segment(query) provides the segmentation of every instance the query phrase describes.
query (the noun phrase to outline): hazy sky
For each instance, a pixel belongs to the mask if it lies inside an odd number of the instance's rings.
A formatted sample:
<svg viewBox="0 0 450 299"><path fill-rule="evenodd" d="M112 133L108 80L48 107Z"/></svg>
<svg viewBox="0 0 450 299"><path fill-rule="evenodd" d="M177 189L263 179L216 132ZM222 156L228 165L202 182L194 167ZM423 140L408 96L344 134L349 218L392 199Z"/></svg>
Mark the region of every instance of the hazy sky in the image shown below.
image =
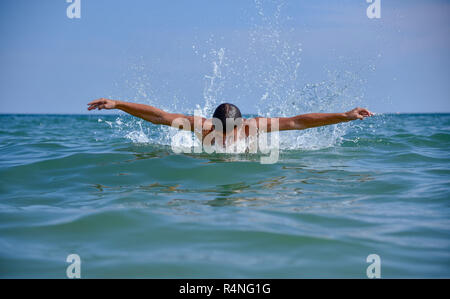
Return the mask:
<svg viewBox="0 0 450 299"><path fill-rule="evenodd" d="M356 95L373 110L379 112L450 112L450 1L381 0L381 19L369 19L365 14L369 4L364 0L287 0L283 1L211 0L179 1L121 0L81 0L81 19L69 19L66 14L66 0L1 0L0 6L0 113L84 113L89 100L100 97L111 97L174 108L193 109L196 104L203 105L206 96L238 104L244 112L256 112L261 99L266 95L272 101L279 101L293 89L301 90L308 84L331 84L329 73L337 74L339 86L350 86L350 92L342 97ZM208 77L214 73L214 62L219 63L218 53L225 55L213 85Z"/></svg>

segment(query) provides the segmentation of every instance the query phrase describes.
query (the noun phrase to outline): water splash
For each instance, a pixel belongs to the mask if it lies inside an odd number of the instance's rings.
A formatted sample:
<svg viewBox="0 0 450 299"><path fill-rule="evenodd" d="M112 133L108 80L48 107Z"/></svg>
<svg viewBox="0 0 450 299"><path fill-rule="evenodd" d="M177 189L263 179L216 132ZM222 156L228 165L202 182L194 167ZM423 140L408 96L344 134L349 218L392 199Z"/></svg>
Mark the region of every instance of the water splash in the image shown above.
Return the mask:
<svg viewBox="0 0 450 299"><path fill-rule="evenodd" d="M196 106L196 110L201 111L201 117L211 117L213 111L217 105L219 100L220 95L224 87L225 78L222 74L222 70L225 56L225 48L221 48L218 50L211 50L210 54L213 58L211 63L212 65L212 74L205 75L205 85L203 93L204 103L203 108L199 105Z"/></svg>
<svg viewBox="0 0 450 299"><path fill-rule="evenodd" d="M358 72L346 70L350 65L342 61L342 65L339 69L327 70L327 78L320 82L306 82L300 78L302 61L302 43L291 42L283 30L283 22L289 21L289 17L283 17L283 1L272 1L272 7L265 8L266 2L255 0L256 6L262 25L255 25L251 35L251 48L255 57L265 57L265 66L256 68L260 78L258 81L260 94L258 105L258 114L262 116L271 117L281 116L285 117L312 112L338 112L345 111L361 103L364 97L364 81ZM280 148L285 149L301 149L314 150L334 146L341 142L348 129L348 123L300 131L292 131L280 133ZM267 9L272 9L272 13L267 13Z"/></svg>
<svg viewBox="0 0 450 299"><path fill-rule="evenodd" d="M254 109L259 116L272 117L284 117L313 112L342 112L362 103L364 96L364 80L359 72L347 70L348 65L344 60L341 68L330 68L326 71L327 77L320 82L308 82L301 78L302 70L302 43L294 42L289 38L295 32L285 30L285 23L291 19L283 14L284 1L269 1L255 0L256 16L251 29L246 37L247 46L234 50L220 46L213 35L207 42L205 52L201 55L202 46L194 45L193 50L210 65L211 71L204 76L203 103L196 105L195 109L204 117L211 117L214 109L221 102L230 102L230 95L235 95L233 103L239 106L246 104L249 98L255 102ZM314 150L334 146L340 143L349 128L348 124L337 125L300 131L284 132L280 134L280 148L288 150L293 149ZM120 134L134 142L148 142L169 145L173 136L178 133L175 129L163 127L149 129L149 125L144 124L142 120L120 117L121 124L115 123L113 128ZM136 97L143 99L149 104L160 107L170 112L193 113L193 109L184 110L179 108L175 96L172 100L158 99L157 93L152 90L146 70L143 66L136 66L135 71L140 74L134 83L127 82L136 92ZM197 142L195 136L189 132L184 132L177 141L183 146L191 146Z"/></svg>

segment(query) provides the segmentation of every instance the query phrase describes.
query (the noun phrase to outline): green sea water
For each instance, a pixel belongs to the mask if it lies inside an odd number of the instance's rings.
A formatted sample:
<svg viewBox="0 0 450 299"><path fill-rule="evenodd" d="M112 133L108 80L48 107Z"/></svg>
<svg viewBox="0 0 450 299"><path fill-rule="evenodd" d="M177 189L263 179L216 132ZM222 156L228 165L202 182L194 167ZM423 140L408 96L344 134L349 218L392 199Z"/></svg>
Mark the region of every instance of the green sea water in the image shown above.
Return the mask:
<svg viewBox="0 0 450 299"><path fill-rule="evenodd" d="M450 114L386 114L348 124L302 132L285 133L278 163L262 165L258 155L204 154L175 154L167 142L166 130L122 116L1 115L0 122L0 278L66 278L68 254L78 254L81 259L81 277L86 278L341 278L366 278L367 255L378 254L381 260L381 275L385 278L412 277L450 277Z"/></svg>

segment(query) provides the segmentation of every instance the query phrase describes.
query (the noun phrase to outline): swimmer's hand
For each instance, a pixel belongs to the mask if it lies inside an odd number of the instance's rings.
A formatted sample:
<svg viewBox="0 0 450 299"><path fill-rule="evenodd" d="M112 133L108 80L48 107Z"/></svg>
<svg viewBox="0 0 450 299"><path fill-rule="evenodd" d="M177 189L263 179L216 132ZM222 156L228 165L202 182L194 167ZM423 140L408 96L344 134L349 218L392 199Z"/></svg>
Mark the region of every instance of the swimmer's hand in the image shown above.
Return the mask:
<svg viewBox="0 0 450 299"><path fill-rule="evenodd" d="M115 109L117 105L117 101L104 98L101 98L88 103L88 111L97 109L99 110L106 109Z"/></svg>
<svg viewBox="0 0 450 299"><path fill-rule="evenodd" d="M344 113L344 114L348 121L357 120L357 119L361 120L367 117L373 116L374 114L368 110L364 108L359 108L359 107Z"/></svg>

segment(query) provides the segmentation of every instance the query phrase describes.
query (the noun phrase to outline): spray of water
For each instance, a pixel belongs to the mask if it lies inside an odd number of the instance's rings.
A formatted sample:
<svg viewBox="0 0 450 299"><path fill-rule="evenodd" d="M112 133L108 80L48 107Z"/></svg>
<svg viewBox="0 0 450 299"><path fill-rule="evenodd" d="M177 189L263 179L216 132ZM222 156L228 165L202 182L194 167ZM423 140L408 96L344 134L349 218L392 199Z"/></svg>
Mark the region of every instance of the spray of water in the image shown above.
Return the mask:
<svg viewBox="0 0 450 299"><path fill-rule="evenodd" d="M228 50L224 47L215 47L214 36L206 42L208 48L201 56L211 67L211 71L204 76L203 103L194 107L204 117L211 117L214 109L220 102L229 102L229 94L237 95L232 102L239 106L252 98L256 100L255 110L259 116L274 117L278 116L283 117L312 112L323 112L342 111L361 104L364 97L363 87L365 82L357 72L345 70L345 65L342 69L326 70L327 76L322 82L306 82L298 76L302 73L302 44L291 41L283 28L283 22L289 21L289 17L283 16L284 1L264 2L260 0L255 0L256 18L247 37L247 46L236 51ZM312 150L334 146L340 142L348 129L347 123L338 125L299 131L291 131L280 134L280 148L287 150L295 149ZM151 128L141 120L124 117L119 117L116 122L108 124L118 133L134 142L170 145L173 137L178 132L174 129L165 127ZM136 91L136 99L162 108L170 112L183 112L192 114L194 109L187 111L178 110L176 98L169 100L161 101L150 86L145 67L139 65L134 67L134 71L140 73L132 83L129 78L127 84ZM183 147L198 145L196 138L189 131L177 136L177 142ZM199 53L200 46L193 46L194 52Z"/></svg>

